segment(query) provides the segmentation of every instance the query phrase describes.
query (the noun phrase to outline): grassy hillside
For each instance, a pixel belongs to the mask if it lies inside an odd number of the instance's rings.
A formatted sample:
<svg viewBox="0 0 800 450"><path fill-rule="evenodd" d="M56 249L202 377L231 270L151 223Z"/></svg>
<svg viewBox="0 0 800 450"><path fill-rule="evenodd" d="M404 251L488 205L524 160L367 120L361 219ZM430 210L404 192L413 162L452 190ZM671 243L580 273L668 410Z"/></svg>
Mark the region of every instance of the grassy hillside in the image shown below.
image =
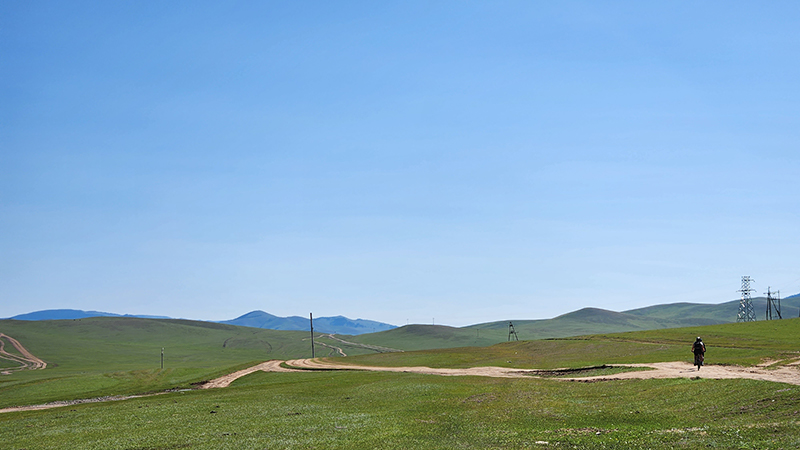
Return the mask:
<svg viewBox="0 0 800 450"><path fill-rule="evenodd" d="M296 374L254 373L225 389L179 393L105 404L88 404L53 410L0 415L0 440L7 448L48 449L284 449L288 448L367 449L539 448L546 449L683 449L730 448L787 449L800 447L800 436L796 424L798 387L745 380L644 380L602 383L568 383L552 380L500 380L477 377L442 377L408 374L323 372Z"/></svg>
<svg viewBox="0 0 800 450"><path fill-rule="evenodd" d="M594 308L586 308L551 319L535 320L513 320L514 327L520 340L533 340L609 333L703 326L736 322L739 300L718 304L703 304L681 303L654 306L622 312L617 312ZM409 325L388 331L345 338L349 341L377 345L409 351L472 346L486 346L508 341L508 321L499 321L458 328L428 325ZM800 294L781 300L783 318L797 318L800 313ZM763 321L766 308L766 299L757 297L753 302L757 320Z"/></svg>
<svg viewBox="0 0 800 450"><path fill-rule="evenodd" d="M60 400L157 391L191 385L264 360L309 357L310 349L307 333L258 329L203 322L125 318L94 318L70 321L0 321L0 331L16 338L33 353L48 363L47 370L18 372L0 377L0 407ZM356 363L384 365L424 365L436 367L463 367L486 365L532 368L574 367L612 363L665 361L689 358L688 347L696 335L702 335L709 348L709 363L754 364L764 358L779 358L798 350L800 318L779 321L746 323L607 334L568 339L507 342L507 329L475 329L420 325L408 326L369 336L346 337L353 340L362 339L388 347L424 350L404 353L374 354L362 348L346 349L349 355L362 355L344 359ZM573 314L573 319L615 324L618 315L584 310ZM333 351L317 345L317 356L333 355ZM165 369L159 369L161 347L165 349ZM347 347L339 342L320 340L331 345ZM430 347L449 347L437 351Z"/></svg>
<svg viewBox="0 0 800 450"><path fill-rule="evenodd" d="M532 341L506 342L486 347L465 347L411 352L364 355L344 359L347 363L386 366L421 366L451 368L459 368L479 366L491 366L544 369L630 363L691 360L690 347L696 336L702 336L707 348L707 362L714 364L729 364L752 365L767 359L795 358L800 356L800 319L727 324L699 327L679 328Z"/></svg>
<svg viewBox="0 0 800 450"><path fill-rule="evenodd" d="M783 449L800 447L797 414L800 386L749 380L667 379L575 383L549 379L495 379L479 377L444 377L419 374L315 371L306 373L254 373L223 389L181 392L117 402L78 405L51 410L0 414L0 441L7 448L158 449L182 448L203 449L263 449L304 448L354 449L548 448L563 449L639 448L658 449L744 448ZM734 324L540 341L505 343L485 348L455 349L374 355L343 359L361 362L403 358L405 363L418 362L451 367L478 364L549 367L577 367L612 362L656 361L688 356L688 346L698 333L708 342L710 363L722 358L729 362L744 362L786 354L796 355L800 319ZM442 330L428 330L443 339Z"/></svg>
<svg viewBox="0 0 800 450"><path fill-rule="evenodd" d="M597 335L589 337L594 340L608 340L683 345L688 348L694 337L698 336L702 338L710 352L714 349L749 349L788 355L800 356L800 318L779 320L736 323L702 327L695 327L676 329L667 329L620 333L611 335Z"/></svg>
<svg viewBox="0 0 800 450"><path fill-rule="evenodd" d="M698 325L705 325L724 322L703 319L685 320L663 319L631 314L621 313L594 308L585 308L552 319L540 320L525 320L513 321L514 327L520 340L533 340L576 336L601 333L607 333ZM471 346L484 346L509 341L508 320L475 325L461 328L427 325L411 325L384 332L346 338L350 341L368 344L372 344L404 350L422 350Z"/></svg>
<svg viewBox="0 0 800 450"><path fill-rule="evenodd" d="M628 311L624 313L639 316L674 321L704 319L718 323L727 323L736 322L740 300L735 300L720 304L703 304L681 303L652 306ZM796 295L781 300L782 318L797 318L800 313L800 295ZM757 320L765 320L766 306L766 300L763 296L752 300L753 305ZM685 326L696 325L701 325L701 323L689 324Z"/></svg>
<svg viewBox="0 0 800 450"><path fill-rule="evenodd" d="M307 333L256 329L205 322L107 317L77 320L39 321L0 320L0 331L17 339L32 353L49 364L46 370L20 372L0 376L0 407L49 401L135 393L146 391L182 387L229 372L233 368L270 359L283 359L311 356ZM165 348L165 370L160 369L161 348ZM0 366L11 367L11 363L0 361Z"/></svg>
<svg viewBox="0 0 800 450"><path fill-rule="evenodd" d="M505 341L507 337L507 330L479 330L467 328L458 328L439 325L407 325L398 328L382 332L355 336L348 336L345 340L366 344L370 344L409 351L468 346L485 346Z"/></svg>

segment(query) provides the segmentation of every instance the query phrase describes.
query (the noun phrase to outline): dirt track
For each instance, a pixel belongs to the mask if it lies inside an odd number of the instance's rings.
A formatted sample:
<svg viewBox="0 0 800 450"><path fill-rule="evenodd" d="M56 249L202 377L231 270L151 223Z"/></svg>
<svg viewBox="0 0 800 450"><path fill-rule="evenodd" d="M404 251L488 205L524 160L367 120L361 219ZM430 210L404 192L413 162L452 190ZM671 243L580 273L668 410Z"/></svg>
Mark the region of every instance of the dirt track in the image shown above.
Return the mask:
<svg viewBox="0 0 800 450"><path fill-rule="evenodd" d="M12 361L19 364L19 367L12 368L3 370L0 374L9 374L14 371L23 370L33 370L46 368L47 364L42 360L32 354L26 349L15 339L0 332L0 358ZM12 344L12 345L21 355L12 354L5 351L5 340Z"/></svg>
<svg viewBox="0 0 800 450"><path fill-rule="evenodd" d="M690 378L698 377L712 379L733 379L738 378L777 382L800 385L800 360L775 369L768 369L761 367L719 366L713 365L705 366L699 371L689 363L681 361L657 363L617 365L623 367L639 367L652 369L643 371L627 372L609 375L590 377L556 378L559 380L588 382L621 379L645 379ZM480 376L510 378L533 377L535 372L530 370L495 367L479 367L463 369L452 369L432 368L420 366L414 367L381 367L335 364L314 359L287 360L287 365L302 369L326 369L383 371L439 375L444 376Z"/></svg>
<svg viewBox="0 0 800 450"><path fill-rule="evenodd" d="M650 369L642 371L626 372L610 375L586 377L566 377L552 378L556 380L590 382L626 379L653 379L682 378L733 379L740 378L800 385L800 359L775 369L767 369L763 367L721 366L714 365L705 366L699 371L688 362L681 361L656 363L616 365L622 367L638 367ZM529 378L536 377L534 370L497 367L490 366L460 369L432 368L423 366L405 367L391 367L363 366L331 363L317 359L300 359L286 361L286 365L295 369L288 369L281 366L281 361L270 361L208 382L201 388L226 387L237 378L260 370L268 372L300 372L304 370L357 370L426 374L444 376L479 376L501 378Z"/></svg>
<svg viewBox="0 0 800 450"><path fill-rule="evenodd" d="M239 378L257 371L272 372L300 372L303 370L293 369L288 369L280 366L283 361L277 360L271 360L230 374L207 382L200 386L201 389L220 388L229 386L234 381Z"/></svg>

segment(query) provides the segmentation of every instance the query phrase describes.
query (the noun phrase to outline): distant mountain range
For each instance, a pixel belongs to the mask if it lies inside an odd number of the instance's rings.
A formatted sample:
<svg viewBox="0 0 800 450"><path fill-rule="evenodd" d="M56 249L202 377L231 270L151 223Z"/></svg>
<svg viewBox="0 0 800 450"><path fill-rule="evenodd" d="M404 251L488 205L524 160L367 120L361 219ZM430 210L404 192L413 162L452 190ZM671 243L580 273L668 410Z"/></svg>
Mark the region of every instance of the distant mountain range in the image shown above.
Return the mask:
<svg viewBox="0 0 800 450"><path fill-rule="evenodd" d="M163 316L141 315L131 315L127 314L123 315L111 313L95 311L88 311L69 309L54 309L52 310L45 310L22 314L8 318L15 320L39 321L42 320L71 320L95 317L132 317L141 318L168 319L171 317Z"/></svg>
<svg viewBox="0 0 800 450"><path fill-rule="evenodd" d="M326 333L357 335L389 330L397 327L390 324L364 319L350 319L343 316L323 317L314 318L313 322L315 331ZM286 317L278 317L262 311L253 311L235 319L219 322L227 324L277 330L309 330L309 318L296 316Z"/></svg>
<svg viewBox="0 0 800 450"><path fill-rule="evenodd" d="M719 304L677 303L651 306L622 312L617 312L588 307L550 319L534 320L512 320L521 339L535 339L601 333L710 325L736 322L739 299ZM364 319L351 319L342 316L314 318L314 328L316 332L356 336L396 329L395 325ZM234 319L217 322L219 323L265 329L305 331L309 330L309 318L296 316L280 317L261 311L253 311ZM128 317L170 319L164 316L124 315L103 312L66 309L59 309L34 312L11 317L15 320L51 320L80 319L92 317ZM477 324L461 328L443 327L454 330L463 330L464 336L471 335L469 330L485 330L505 333L508 328L509 320ZM781 300L783 318L795 318L800 316L800 293ZM759 297L752 300L757 320L765 320L766 298Z"/></svg>
<svg viewBox="0 0 800 450"><path fill-rule="evenodd" d="M394 325L365 319L350 319L342 316L314 318L314 330L323 333L355 335L384 331L396 328ZM253 311L234 319L217 322L219 323L265 329L305 331L309 329L309 318L295 316L289 317L278 317L262 311ZM170 319L170 317L162 316L136 315L125 315L96 311L86 311L70 309L56 309L39 311L19 315L9 318L15 320L39 321L44 320L73 320L94 317L128 317L162 319Z"/></svg>

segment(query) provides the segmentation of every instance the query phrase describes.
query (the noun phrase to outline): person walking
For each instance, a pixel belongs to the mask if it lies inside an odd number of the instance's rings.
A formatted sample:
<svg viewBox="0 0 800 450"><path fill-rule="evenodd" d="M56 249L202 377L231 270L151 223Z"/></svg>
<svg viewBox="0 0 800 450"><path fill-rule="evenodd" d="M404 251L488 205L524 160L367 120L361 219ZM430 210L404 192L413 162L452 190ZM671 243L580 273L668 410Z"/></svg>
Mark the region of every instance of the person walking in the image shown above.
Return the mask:
<svg viewBox="0 0 800 450"><path fill-rule="evenodd" d="M694 354L694 365L696 365L699 372L700 368L704 363L704 354L706 350L705 346L701 338L697 337L696 341L692 344L692 351Z"/></svg>

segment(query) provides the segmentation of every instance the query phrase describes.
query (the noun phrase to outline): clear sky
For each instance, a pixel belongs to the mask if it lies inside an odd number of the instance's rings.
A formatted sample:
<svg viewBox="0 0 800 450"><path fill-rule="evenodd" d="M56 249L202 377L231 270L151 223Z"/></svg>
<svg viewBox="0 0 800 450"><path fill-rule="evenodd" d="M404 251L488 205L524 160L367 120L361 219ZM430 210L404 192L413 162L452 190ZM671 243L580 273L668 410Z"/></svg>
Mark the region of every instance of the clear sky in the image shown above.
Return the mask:
<svg viewBox="0 0 800 450"><path fill-rule="evenodd" d="M757 295L771 288L788 297L800 290L800 2L629 1L345 2L6 2L0 9L0 318L42 309L69 308L214 320L230 319L257 308L278 315L348 316L392 323L434 323L458 326L498 320L547 318L589 306L618 311L671 302L717 303L737 299L742 275L752 276Z"/></svg>

